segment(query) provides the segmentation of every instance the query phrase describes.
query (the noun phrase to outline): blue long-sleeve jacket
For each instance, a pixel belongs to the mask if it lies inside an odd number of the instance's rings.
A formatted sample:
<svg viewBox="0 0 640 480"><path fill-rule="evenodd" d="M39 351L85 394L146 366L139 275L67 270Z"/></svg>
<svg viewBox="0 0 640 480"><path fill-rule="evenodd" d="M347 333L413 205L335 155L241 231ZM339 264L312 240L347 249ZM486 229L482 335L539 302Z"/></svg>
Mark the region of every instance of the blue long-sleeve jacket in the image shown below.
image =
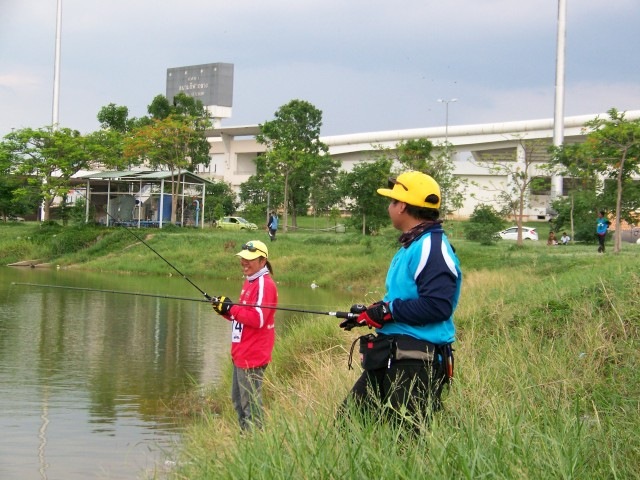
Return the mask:
<svg viewBox="0 0 640 480"><path fill-rule="evenodd" d="M386 293L383 300L389 303L394 321L384 325L377 332L390 335L399 334L407 335L436 344L451 343L455 341L455 327L453 321L453 315L459 300L462 278L459 261L441 227L437 225L426 230L423 235L417 238L409 245L400 249L393 258L386 279Z"/></svg>

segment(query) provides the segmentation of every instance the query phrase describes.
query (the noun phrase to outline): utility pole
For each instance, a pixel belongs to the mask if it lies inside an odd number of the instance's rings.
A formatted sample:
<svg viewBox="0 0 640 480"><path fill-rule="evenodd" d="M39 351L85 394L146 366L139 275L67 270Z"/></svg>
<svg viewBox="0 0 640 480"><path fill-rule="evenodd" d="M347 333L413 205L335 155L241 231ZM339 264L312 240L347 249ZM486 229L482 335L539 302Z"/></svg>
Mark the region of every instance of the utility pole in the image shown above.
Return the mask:
<svg viewBox="0 0 640 480"><path fill-rule="evenodd" d="M558 19L557 30L556 63L555 95L554 108L554 120L553 143L555 147L561 146L564 141L564 93L565 61L566 25L566 0L558 0ZM562 195L563 187L563 180L561 176L553 176L551 187L551 201Z"/></svg>
<svg viewBox="0 0 640 480"><path fill-rule="evenodd" d="M445 104L445 111L446 109L445 118L445 143L448 143L448 129L449 107L449 103L457 102L458 98L454 98L452 99L447 99L449 100L442 99L438 99L437 101Z"/></svg>

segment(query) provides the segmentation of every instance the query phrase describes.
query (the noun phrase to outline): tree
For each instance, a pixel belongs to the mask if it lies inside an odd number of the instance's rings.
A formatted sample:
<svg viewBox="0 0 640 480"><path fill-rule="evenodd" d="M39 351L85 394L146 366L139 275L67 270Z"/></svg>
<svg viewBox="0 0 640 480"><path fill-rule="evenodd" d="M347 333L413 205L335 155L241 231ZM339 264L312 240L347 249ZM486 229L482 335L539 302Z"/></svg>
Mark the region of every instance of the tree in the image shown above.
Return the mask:
<svg viewBox="0 0 640 480"><path fill-rule="evenodd" d="M128 161L124 157L124 138L139 122L135 119L128 118L129 111L126 106L119 106L112 103L101 108L97 116L97 118L101 125L101 129L90 134L96 147L96 159L106 168L118 170L129 168L139 163L139 161Z"/></svg>
<svg viewBox="0 0 640 480"><path fill-rule="evenodd" d="M597 118L584 124L590 130L583 144L558 147L552 150L551 166L566 174L581 178L604 178L605 182L598 182L604 187L598 199L604 200L613 197L611 205L615 205L615 222L618 230L623 218L631 219L632 213L640 207L637 185L634 184L634 175L640 174L640 119L628 121L624 114L613 108L608 111L609 119ZM614 244L614 253L619 253L621 246L621 235L617 231ZM607 188L607 179L614 184L616 188ZM602 208L594 208L595 212Z"/></svg>
<svg viewBox="0 0 640 480"><path fill-rule="evenodd" d="M103 130L111 130L125 135L131 128L133 121L128 118L129 112L127 106L118 106L111 102L110 104L101 108L97 116L97 118L100 123Z"/></svg>
<svg viewBox="0 0 640 480"><path fill-rule="evenodd" d="M84 137L77 131L66 128L58 128L47 127L38 129L27 128L12 132L5 137L5 148L10 154L15 174L29 176L32 184L36 186L44 204L44 215L43 220L48 220L50 216L50 208L55 197L64 197L71 188L69 181L74 174L81 170L90 168L93 164L95 146L90 137Z"/></svg>
<svg viewBox="0 0 640 480"><path fill-rule="evenodd" d="M374 233L389 222L387 209L388 203L388 198L376 194L377 189L386 185L386 181L390 175L392 161L388 159L379 159L373 162L363 162L355 165L352 171L341 175L340 186L343 197L348 198L348 208L352 215L351 221L354 226L362 231L363 235Z"/></svg>
<svg viewBox="0 0 640 480"><path fill-rule="evenodd" d="M230 215L235 212L237 207L236 196L230 185L221 181L214 181L212 185L207 185L205 195L205 209L204 214L205 218L205 222L213 223L218 219L226 215Z"/></svg>
<svg viewBox="0 0 640 480"><path fill-rule="evenodd" d="M210 147L204 132L211 125L208 115L201 102L183 94L177 94L172 105L163 95L156 96L148 107L151 118L146 121L140 121L125 139L123 150L124 158L130 161L145 163L156 169L168 169L171 173L171 191L172 199L171 222L176 223L178 193L180 178L180 170L185 169L191 171L198 165L208 163Z"/></svg>
<svg viewBox="0 0 640 480"><path fill-rule="evenodd" d="M202 156L201 148L202 132L194 128L193 124L196 120L191 117L182 117L178 115L171 115L163 119L155 119L148 125L136 129L124 140L124 158L139 161L143 161L153 168L158 169L168 169L171 173L171 191L172 199L171 222L176 223L178 192L180 183L180 173L182 169L191 170Z"/></svg>
<svg viewBox="0 0 640 480"><path fill-rule="evenodd" d="M28 178L24 176L15 175L10 152L6 143L0 143L0 216L5 222L10 218L24 215L36 211L41 200L38 196L38 192L33 187L29 185Z"/></svg>
<svg viewBox="0 0 640 480"><path fill-rule="evenodd" d="M294 226L297 212L305 209L310 195L310 188L318 179L335 176L337 165L329 158L319 158L327 155L328 147L319 140L323 113L308 102L301 100L293 100L278 109L275 114L275 119L260 125L261 133L255 137L258 142L267 146L268 150L264 156L266 164L265 182L278 182L283 185L284 207L283 230L287 232L288 212L292 212Z"/></svg>
<svg viewBox="0 0 640 480"><path fill-rule="evenodd" d="M547 148L545 142L540 140L526 140L518 137L515 157L513 162L504 159L494 158L484 161L477 161L477 165L487 169L490 175L503 177L507 180L498 184L491 182L490 190L497 194L496 201L501 208L501 214L512 216L516 221L518 228L517 245L523 246L522 232L524 209L529 204L529 192L535 178L532 172L537 153Z"/></svg>
<svg viewBox="0 0 640 480"><path fill-rule="evenodd" d="M500 215L492 206L484 204L478 204L475 208L468 221L464 225L465 236L469 240L478 242L482 245L491 245L497 241L496 233L502 230L505 225L504 219Z"/></svg>
<svg viewBox="0 0 640 480"><path fill-rule="evenodd" d="M394 154L390 149L382 149L382 157L391 159L399 163L401 171L412 170L423 172L434 178L440 186L442 199L440 209L443 216L461 208L464 202L465 181L454 174L455 166L451 160L448 146L435 152L433 145L428 139L414 139L398 143Z"/></svg>
<svg viewBox="0 0 640 480"><path fill-rule="evenodd" d="M283 185L279 182L274 181L274 176L268 174L266 159L264 155L260 155L255 159L256 167L256 174L249 177L248 180L240 185L240 200L243 205L252 205L256 208L261 209L266 222L268 210L272 210L276 209L283 204L284 194L283 189Z"/></svg>

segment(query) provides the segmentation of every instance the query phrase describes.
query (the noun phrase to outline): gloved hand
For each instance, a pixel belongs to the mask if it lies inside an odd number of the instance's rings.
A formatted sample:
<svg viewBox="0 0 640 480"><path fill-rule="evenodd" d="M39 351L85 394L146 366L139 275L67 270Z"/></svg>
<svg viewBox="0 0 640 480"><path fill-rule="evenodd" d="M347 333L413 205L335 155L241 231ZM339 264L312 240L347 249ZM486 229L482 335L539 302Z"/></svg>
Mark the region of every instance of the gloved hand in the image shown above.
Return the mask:
<svg viewBox="0 0 640 480"><path fill-rule="evenodd" d="M218 313L222 315L228 315L232 306L233 306L233 301L227 297L223 296L213 297L211 301L214 310Z"/></svg>
<svg viewBox="0 0 640 480"><path fill-rule="evenodd" d="M357 319L360 314L365 311L367 307L362 304L356 304L351 306L350 311L346 317L340 317L345 319L338 326L346 331L350 331L353 327L365 326L365 324L361 324L357 322Z"/></svg>
<svg viewBox="0 0 640 480"><path fill-rule="evenodd" d="M357 318L357 323L363 326L367 325L374 328L382 328L383 324L394 320L393 319L389 305L390 304L380 301L371 305L362 313Z"/></svg>

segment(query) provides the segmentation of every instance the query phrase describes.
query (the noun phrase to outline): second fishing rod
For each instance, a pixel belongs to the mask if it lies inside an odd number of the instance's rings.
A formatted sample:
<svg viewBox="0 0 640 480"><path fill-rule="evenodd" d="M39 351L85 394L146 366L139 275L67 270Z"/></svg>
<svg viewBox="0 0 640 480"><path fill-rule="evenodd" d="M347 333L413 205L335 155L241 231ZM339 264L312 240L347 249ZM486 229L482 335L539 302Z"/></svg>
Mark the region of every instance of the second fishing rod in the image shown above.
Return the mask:
<svg viewBox="0 0 640 480"><path fill-rule="evenodd" d="M197 302L204 302L211 303L219 300L215 297L211 297L212 300L187 297L136 292L131 292L119 290L100 289L84 287L78 287L59 285L44 284L23 282L12 282L11 285L18 286L22 286L71 290L104 293L146 297ZM337 318L355 320L358 316L362 312L367 308L363 305L353 306L351 312L331 311L322 311L290 307L274 306L259 304L247 304L234 302L230 302L231 305L237 305L245 307L253 307L267 309L302 313L333 316Z"/></svg>

